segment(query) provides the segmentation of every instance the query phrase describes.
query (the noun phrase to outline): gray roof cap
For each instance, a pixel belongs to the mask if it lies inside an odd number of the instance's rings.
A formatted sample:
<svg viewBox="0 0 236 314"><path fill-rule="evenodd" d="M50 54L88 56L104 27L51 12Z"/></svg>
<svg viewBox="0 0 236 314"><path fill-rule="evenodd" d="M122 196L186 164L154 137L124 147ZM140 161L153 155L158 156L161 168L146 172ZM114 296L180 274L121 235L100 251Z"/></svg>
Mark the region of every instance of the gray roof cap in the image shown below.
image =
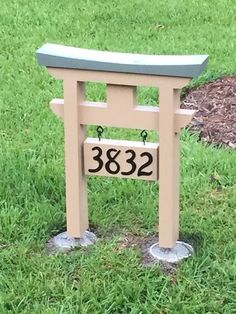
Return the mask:
<svg viewBox="0 0 236 314"><path fill-rule="evenodd" d="M39 64L44 66L51 67L76 69L102 71L142 74L183 77L196 77L201 74L208 62L208 55L148 55L112 52L92 50L47 43L40 48L36 52Z"/></svg>

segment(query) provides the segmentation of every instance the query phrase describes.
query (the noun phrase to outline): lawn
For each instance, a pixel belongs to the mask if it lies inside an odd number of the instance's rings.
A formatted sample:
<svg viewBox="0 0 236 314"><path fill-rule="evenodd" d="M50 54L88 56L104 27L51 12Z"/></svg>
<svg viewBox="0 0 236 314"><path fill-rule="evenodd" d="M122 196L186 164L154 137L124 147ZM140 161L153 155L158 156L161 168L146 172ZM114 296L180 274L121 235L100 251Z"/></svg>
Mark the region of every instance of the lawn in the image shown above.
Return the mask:
<svg viewBox="0 0 236 314"><path fill-rule="evenodd" d="M235 236L236 180L235 151L204 144L186 130L182 134L181 161L181 237L194 246L196 255L180 264L176 271L167 274L159 264L148 268L141 265L139 250L132 248L123 248L122 244L127 234L144 236L157 233L158 184L138 181L91 177L89 181L89 210L90 224L99 234L100 240L96 245L87 249L79 249L69 254L48 255L45 251L45 245L49 238L65 229L65 196L63 123L50 111L48 104L51 99L62 97L62 84L53 79L44 68L38 66L35 56L36 49L46 42L56 43L94 49L153 54L209 54L210 61L206 71L191 86L197 85L224 75L236 73L235 51L236 47L235 0L166 0L133 0L129 1L89 0L48 1L16 0L8 1L0 0L0 19L0 170L0 313L133 313L236 313L235 294L236 286ZM106 129L106 137L139 140L139 131ZM104 99L104 86L91 84L88 90L88 97L95 100ZM155 102L154 89L142 89L139 96L141 101L146 103ZM151 132L149 140L155 139L156 135ZM90 128L88 133L95 134L94 129ZM213 175L218 180L211 180Z"/></svg>

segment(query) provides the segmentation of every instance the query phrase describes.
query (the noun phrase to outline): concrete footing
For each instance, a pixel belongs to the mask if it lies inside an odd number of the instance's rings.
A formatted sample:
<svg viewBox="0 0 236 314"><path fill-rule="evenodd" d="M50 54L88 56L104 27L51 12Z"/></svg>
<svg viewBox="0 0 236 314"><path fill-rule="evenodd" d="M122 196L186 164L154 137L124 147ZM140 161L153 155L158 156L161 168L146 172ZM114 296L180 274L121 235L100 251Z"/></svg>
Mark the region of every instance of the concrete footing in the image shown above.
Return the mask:
<svg viewBox="0 0 236 314"><path fill-rule="evenodd" d="M158 243L152 245L149 250L152 257L160 261L163 261L171 263L177 263L183 259L185 259L189 257L193 254L194 251L192 246L186 243L179 241L177 241L175 247L173 248L161 248Z"/></svg>
<svg viewBox="0 0 236 314"><path fill-rule="evenodd" d="M71 237L65 232L59 234L49 240L48 245L49 250L54 251L59 251L66 252L78 247L85 247L91 245L93 245L97 240L97 238L95 234L89 231L85 231L85 232L81 238L77 238Z"/></svg>

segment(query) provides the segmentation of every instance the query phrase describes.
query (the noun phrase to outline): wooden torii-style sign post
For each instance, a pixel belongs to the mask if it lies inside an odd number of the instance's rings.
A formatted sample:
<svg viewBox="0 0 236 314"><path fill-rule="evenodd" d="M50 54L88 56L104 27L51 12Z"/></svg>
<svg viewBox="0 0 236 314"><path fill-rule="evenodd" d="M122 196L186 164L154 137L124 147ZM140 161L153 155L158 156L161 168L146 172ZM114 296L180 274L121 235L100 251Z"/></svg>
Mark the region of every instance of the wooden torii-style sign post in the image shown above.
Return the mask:
<svg viewBox="0 0 236 314"><path fill-rule="evenodd" d="M204 69L208 61L208 56L204 55L184 56L166 56L146 55L106 52L96 51L51 44L44 44L37 52L39 64L46 66L50 74L64 83L64 99L53 99L50 104L53 112L64 120L65 136L66 199L67 223L67 235L72 238L83 238L88 228L88 212L86 175L116 176L127 178L137 178L147 180L159 180L159 249L166 248L173 249L176 245L179 235L179 173L180 151L180 132L191 120L194 114L193 110L180 109L180 90L189 83L192 78L198 76ZM86 137L86 125L99 125L111 127L130 128L145 130L154 130L159 132L160 144L126 141L120 141L91 138ZM85 88L86 82L98 82L107 84L107 103L90 102L86 101ZM137 100L137 86L159 87L159 107L138 105Z"/></svg>

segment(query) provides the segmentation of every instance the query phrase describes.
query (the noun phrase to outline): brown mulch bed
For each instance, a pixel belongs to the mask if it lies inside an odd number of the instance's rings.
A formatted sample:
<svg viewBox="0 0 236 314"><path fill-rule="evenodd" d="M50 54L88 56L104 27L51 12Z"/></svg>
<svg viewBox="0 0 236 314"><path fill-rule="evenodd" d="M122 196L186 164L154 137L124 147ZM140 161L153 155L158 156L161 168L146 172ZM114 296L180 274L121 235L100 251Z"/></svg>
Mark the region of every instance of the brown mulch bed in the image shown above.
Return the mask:
<svg viewBox="0 0 236 314"><path fill-rule="evenodd" d="M188 109L195 109L197 111L192 121L189 126L190 130L199 132L200 138L207 142L236 149L236 76L229 76L218 79L213 82L205 84L194 90L189 91L182 101L181 108Z"/></svg>

